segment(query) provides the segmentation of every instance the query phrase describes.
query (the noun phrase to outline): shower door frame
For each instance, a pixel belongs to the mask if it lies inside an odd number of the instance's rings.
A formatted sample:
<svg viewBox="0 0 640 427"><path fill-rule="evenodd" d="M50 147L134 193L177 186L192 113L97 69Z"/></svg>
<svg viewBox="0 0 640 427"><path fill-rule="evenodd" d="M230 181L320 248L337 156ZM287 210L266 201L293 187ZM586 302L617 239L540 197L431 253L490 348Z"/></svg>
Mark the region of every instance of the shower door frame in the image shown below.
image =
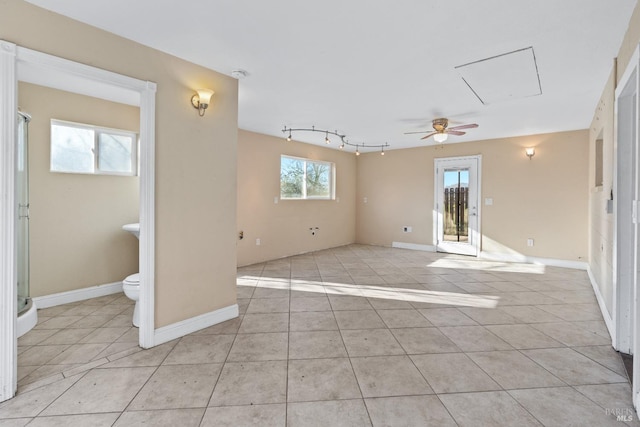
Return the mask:
<svg viewBox="0 0 640 427"><path fill-rule="evenodd" d="M15 172L17 127L17 85L21 81L140 107L140 263L140 314L139 345L145 349L155 346L154 300L155 278L155 101L157 87L155 83L137 79L18 46L0 39L0 299L0 402L14 397L17 387L17 295L16 278L17 273Z"/></svg>

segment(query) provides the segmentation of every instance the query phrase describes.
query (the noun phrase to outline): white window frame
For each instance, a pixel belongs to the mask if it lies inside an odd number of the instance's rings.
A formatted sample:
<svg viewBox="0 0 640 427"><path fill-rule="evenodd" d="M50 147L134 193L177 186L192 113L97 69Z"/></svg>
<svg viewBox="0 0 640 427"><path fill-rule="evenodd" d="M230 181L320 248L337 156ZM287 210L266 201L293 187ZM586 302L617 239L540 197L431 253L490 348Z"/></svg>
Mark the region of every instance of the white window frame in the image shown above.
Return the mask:
<svg viewBox="0 0 640 427"><path fill-rule="evenodd" d="M55 119L51 119L50 128L50 145L51 149L50 154L50 172L55 173L87 174L90 175L107 175L130 176L138 176L138 161L139 137L136 132L125 130L98 126ZM94 132L93 151L94 168L93 172L84 172L61 170L53 170L52 160L53 152L53 135L52 128L54 125L80 129L90 130ZM99 168L99 138L101 134L124 136L132 138L133 144L131 152L131 172L104 171Z"/></svg>
<svg viewBox="0 0 640 427"><path fill-rule="evenodd" d="M282 197L281 183L280 186L280 198L283 200L335 200L335 180L336 170L335 163L327 161L317 160L293 156L282 154L280 157L280 178L282 175L282 159L284 158L302 161L304 162L303 171L303 180L302 197ZM330 169L329 184L330 193L328 197L314 196L307 196L307 163L314 163L328 165Z"/></svg>

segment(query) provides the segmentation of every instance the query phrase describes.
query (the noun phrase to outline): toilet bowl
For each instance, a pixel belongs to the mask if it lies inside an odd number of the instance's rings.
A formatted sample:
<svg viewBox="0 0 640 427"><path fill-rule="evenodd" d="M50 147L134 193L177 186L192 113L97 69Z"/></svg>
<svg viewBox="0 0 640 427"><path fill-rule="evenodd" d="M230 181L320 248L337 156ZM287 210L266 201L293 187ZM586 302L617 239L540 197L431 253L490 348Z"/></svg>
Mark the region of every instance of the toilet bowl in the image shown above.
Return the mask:
<svg viewBox="0 0 640 427"><path fill-rule="evenodd" d="M135 273L126 277L123 282L123 291L127 297L135 302L133 317L133 321L132 322L135 327L139 327L139 297L140 293L139 288L139 273Z"/></svg>
<svg viewBox="0 0 640 427"><path fill-rule="evenodd" d="M126 277L123 281L123 290L126 296L135 302L133 318L132 322L135 327L139 327L139 297L140 293L139 288L139 272ZM122 229L129 232L139 239L140 235L140 223L132 223L122 226Z"/></svg>

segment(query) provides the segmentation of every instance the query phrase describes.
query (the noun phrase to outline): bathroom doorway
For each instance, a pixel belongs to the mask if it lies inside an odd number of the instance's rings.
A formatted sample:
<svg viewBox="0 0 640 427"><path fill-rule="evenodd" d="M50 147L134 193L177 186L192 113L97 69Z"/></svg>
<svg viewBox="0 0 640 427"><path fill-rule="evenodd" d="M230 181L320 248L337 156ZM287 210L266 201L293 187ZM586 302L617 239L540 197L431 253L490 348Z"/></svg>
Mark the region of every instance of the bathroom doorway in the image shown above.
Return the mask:
<svg viewBox="0 0 640 427"><path fill-rule="evenodd" d="M144 348L154 347L155 334L154 316L155 178L155 84L103 70L21 47L9 42L0 40L0 93L0 149L4 154L0 160L0 195L8 207L0 209L0 277L0 368L0 402L9 399L15 395L17 380L17 337L16 333L17 313L17 293L16 280L17 274L16 233L16 212L13 208L16 200L15 178L17 124L15 115L17 106L18 82L24 82L136 106L140 108L140 276L140 303L141 319L139 344Z"/></svg>

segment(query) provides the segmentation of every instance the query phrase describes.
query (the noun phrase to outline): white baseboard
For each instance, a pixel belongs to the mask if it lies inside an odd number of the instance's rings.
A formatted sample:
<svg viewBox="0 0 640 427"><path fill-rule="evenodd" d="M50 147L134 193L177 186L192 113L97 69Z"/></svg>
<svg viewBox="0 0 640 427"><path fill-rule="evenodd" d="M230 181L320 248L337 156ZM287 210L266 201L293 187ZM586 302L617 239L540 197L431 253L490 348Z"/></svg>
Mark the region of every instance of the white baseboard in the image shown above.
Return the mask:
<svg viewBox="0 0 640 427"><path fill-rule="evenodd" d="M239 313L238 305L234 304L217 310L194 317L159 328L155 330L154 343L156 346L161 344L222 322L238 317Z"/></svg>
<svg viewBox="0 0 640 427"><path fill-rule="evenodd" d="M615 348L615 330L613 320L610 313L608 311L603 297L600 291L598 284L593 275L590 265L587 269L587 272L595 294L599 307L608 330L611 338L612 338L612 344Z"/></svg>
<svg viewBox="0 0 640 427"><path fill-rule="evenodd" d="M392 247L395 248L407 249L414 250L430 252L434 252L436 251L436 247L432 245L427 245L410 243L396 242L392 242Z"/></svg>
<svg viewBox="0 0 640 427"><path fill-rule="evenodd" d="M39 309L51 307L84 300L104 296L122 292L122 282L113 282L115 283L104 284L76 290L59 293L38 297L34 297L33 300Z"/></svg>
<svg viewBox="0 0 640 427"><path fill-rule="evenodd" d="M582 270L587 270L588 266L588 263L581 261L564 260L549 258L531 257L520 254L494 253L482 251L479 256L480 259L488 260L492 261L513 262L527 263L566 268Z"/></svg>

